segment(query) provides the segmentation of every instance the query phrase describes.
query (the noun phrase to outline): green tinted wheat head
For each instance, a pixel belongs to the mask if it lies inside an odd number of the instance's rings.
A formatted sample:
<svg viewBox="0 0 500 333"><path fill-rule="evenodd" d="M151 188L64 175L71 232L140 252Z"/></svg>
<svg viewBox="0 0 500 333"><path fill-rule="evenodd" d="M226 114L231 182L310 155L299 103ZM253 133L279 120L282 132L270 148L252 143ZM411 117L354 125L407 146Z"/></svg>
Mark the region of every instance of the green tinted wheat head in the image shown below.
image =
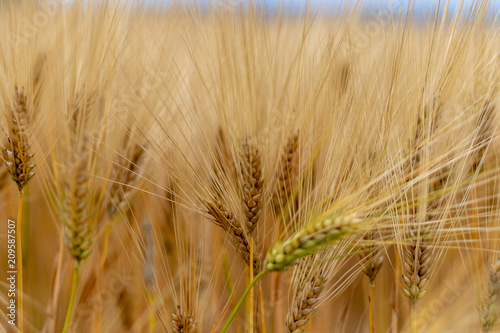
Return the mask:
<svg viewBox="0 0 500 333"><path fill-rule="evenodd" d="M266 270L271 271L283 270L286 266L291 265L298 259L312 253L319 248L332 242L347 233L353 232L363 220L355 216L343 216L345 217L326 218L316 222L305 224L301 230L288 239L282 242L277 242L268 252L264 266Z"/></svg>
<svg viewBox="0 0 500 333"><path fill-rule="evenodd" d="M91 181L88 174L89 155L85 148L85 140L75 143L75 148L70 155L65 175L61 179L63 191L60 194L60 215L62 223L64 227L65 241L71 255L78 262L84 259L90 254L95 223L95 207L94 195L89 187Z"/></svg>

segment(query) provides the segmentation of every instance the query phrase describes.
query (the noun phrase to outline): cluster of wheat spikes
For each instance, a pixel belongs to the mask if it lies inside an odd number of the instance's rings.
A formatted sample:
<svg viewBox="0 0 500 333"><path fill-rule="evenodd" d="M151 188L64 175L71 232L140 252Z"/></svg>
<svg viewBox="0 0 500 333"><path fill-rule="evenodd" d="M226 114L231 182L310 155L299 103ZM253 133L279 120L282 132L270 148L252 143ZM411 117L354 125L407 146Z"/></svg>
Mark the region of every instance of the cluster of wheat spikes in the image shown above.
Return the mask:
<svg viewBox="0 0 500 333"><path fill-rule="evenodd" d="M75 1L64 3L20 1L0 3L0 72L1 148L0 183L2 210L0 253L6 253L12 241L6 220L16 221L16 295L9 293L7 254L0 257L0 331L13 332L350 332L492 332L500 328L500 165L498 158L500 31L488 0L452 8L442 1L426 18L418 18L411 6L366 14L358 1L327 14L310 4L301 13L266 12L258 1L225 6L216 0L210 7L104 1ZM6 306L16 303L15 321Z"/></svg>

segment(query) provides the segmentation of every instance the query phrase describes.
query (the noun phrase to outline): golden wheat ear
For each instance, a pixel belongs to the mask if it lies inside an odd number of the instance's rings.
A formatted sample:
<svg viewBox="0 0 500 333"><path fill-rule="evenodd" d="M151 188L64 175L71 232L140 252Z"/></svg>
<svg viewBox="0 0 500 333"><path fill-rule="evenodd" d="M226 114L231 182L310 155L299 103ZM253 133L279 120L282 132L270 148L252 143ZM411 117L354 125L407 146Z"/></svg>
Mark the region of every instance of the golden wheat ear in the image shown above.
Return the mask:
<svg viewBox="0 0 500 333"><path fill-rule="evenodd" d="M132 140L124 140L121 151L117 155L115 162L111 171L111 187L109 190L110 197L105 209L112 220L117 213L128 211L130 203L137 191L135 187L139 180L144 166L146 162L146 151L143 145L133 142L128 142Z"/></svg>
<svg viewBox="0 0 500 333"><path fill-rule="evenodd" d="M500 312L500 258L494 264L490 265L489 270L487 277L487 282L486 293L482 301L481 311L482 315L481 321L482 331L485 332L489 332L494 326L498 320Z"/></svg>
<svg viewBox="0 0 500 333"><path fill-rule="evenodd" d="M314 260L302 260L300 267L301 272L299 276L295 277L302 280L297 285L291 305L286 316L285 327L285 331L288 333L301 333L305 331L305 326L309 321L310 313L313 312L319 299L321 293L324 288L326 280L325 280L322 269L312 269L311 264Z"/></svg>
<svg viewBox="0 0 500 333"><path fill-rule="evenodd" d="M260 152L255 144L248 140L243 146L242 152L241 165L242 176L241 192L245 218L245 223L248 233L252 234L262 213L263 177Z"/></svg>
<svg viewBox="0 0 500 333"><path fill-rule="evenodd" d="M432 251L427 245L425 240L420 237L423 233L414 228L411 228L408 233L409 239L409 244L406 245L403 250L403 272L402 276L403 282L403 289L404 293L411 301L413 305L427 294L429 281L431 258L432 260Z"/></svg>
<svg viewBox="0 0 500 333"><path fill-rule="evenodd" d="M235 186L237 182L236 169L235 162L231 154L229 142L226 134L223 128L219 126L217 133L216 142L216 146L214 152L215 156L215 160L214 173L218 179L222 179L226 178L232 181Z"/></svg>
<svg viewBox="0 0 500 333"><path fill-rule="evenodd" d="M177 306L177 310L175 314L171 314L172 320L171 320L174 333L196 333L197 331L196 327L196 323L192 315L182 310L180 306Z"/></svg>
<svg viewBox="0 0 500 333"><path fill-rule="evenodd" d="M236 251L247 265L250 265L251 252L250 239L247 233L231 211L227 208L219 201L214 199L213 203L209 202L205 202L208 213L212 218L212 222L224 230L227 234L231 243ZM254 250L253 261L254 269L256 273L260 270L260 261Z"/></svg>
<svg viewBox="0 0 500 333"><path fill-rule="evenodd" d="M299 136L297 132L296 134L291 135L288 140L281 153L279 168L277 174L277 183L273 200L275 207L283 207L287 202L292 193L293 188L296 186L298 174L298 152Z"/></svg>
<svg viewBox="0 0 500 333"><path fill-rule="evenodd" d="M383 261L384 257L383 253L380 253L380 248L373 244L376 239L376 237L372 231L368 231L368 233L363 237L363 241L367 244L362 246L360 251L359 257L363 272L368 278L372 287L376 278L382 266Z"/></svg>
<svg viewBox="0 0 500 333"><path fill-rule="evenodd" d="M494 103L486 101L481 108L476 122L475 126L477 133L474 139L473 144L473 149L475 149L475 153L473 155L471 169L471 173L476 173L480 168L483 162L485 155L487 149L489 145L493 138L494 132L493 124L495 117L496 109Z"/></svg>
<svg viewBox="0 0 500 333"><path fill-rule="evenodd" d="M17 185L20 193L23 189L35 174L33 170L35 166L32 162L33 155L31 151L29 122L27 98L22 89L20 92L16 85L15 90L13 103L8 121L9 134L7 139L8 143L5 149L4 160L11 178Z"/></svg>

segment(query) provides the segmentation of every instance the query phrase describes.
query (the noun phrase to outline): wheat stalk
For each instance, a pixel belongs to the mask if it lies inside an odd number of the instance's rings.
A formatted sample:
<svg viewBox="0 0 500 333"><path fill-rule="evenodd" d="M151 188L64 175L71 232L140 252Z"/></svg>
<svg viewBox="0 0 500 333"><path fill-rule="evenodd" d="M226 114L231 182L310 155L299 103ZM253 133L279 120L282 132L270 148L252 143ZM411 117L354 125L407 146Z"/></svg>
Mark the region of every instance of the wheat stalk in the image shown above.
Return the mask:
<svg viewBox="0 0 500 333"><path fill-rule="evenodd" d="M156 307L154 295L155 269L155 263L154 258L155 252L154 243L153 228L152 224L150 220L146 220L144 223L144 233L145 251L144 255L145 259L144 272L144 279L146 287L147 292L148 306L150 312L149 327L149 332L154 333L156 326Z"/></svg>

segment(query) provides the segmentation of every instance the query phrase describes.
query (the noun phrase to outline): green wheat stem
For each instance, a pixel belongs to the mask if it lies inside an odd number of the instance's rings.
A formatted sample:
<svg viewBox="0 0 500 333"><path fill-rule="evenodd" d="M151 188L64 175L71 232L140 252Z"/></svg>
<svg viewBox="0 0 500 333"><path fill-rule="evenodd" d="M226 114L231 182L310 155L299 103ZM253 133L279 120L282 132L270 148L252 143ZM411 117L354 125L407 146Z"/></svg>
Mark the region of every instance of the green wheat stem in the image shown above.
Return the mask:
<svg viewBox="0 0 500 333"><path fill-rule="evenodd" d="M76 260L75 261L75 262L72 279L72 284L70 298L63 328L63 333L67 333L69 327L71 316L73 310L75 299L77 286L78 278L78 274L80 265L80 261Z"/></svg>
<svg viewBox="0 0 500 333"><path fill-rule="evenodd" d="M257 274L251 282L247 287L232 312L221 331L221 333L225 333L228 329L235 317L239 309L243 303L253 287L260 278L268 272L267 270L264 270Z"/></svg>

